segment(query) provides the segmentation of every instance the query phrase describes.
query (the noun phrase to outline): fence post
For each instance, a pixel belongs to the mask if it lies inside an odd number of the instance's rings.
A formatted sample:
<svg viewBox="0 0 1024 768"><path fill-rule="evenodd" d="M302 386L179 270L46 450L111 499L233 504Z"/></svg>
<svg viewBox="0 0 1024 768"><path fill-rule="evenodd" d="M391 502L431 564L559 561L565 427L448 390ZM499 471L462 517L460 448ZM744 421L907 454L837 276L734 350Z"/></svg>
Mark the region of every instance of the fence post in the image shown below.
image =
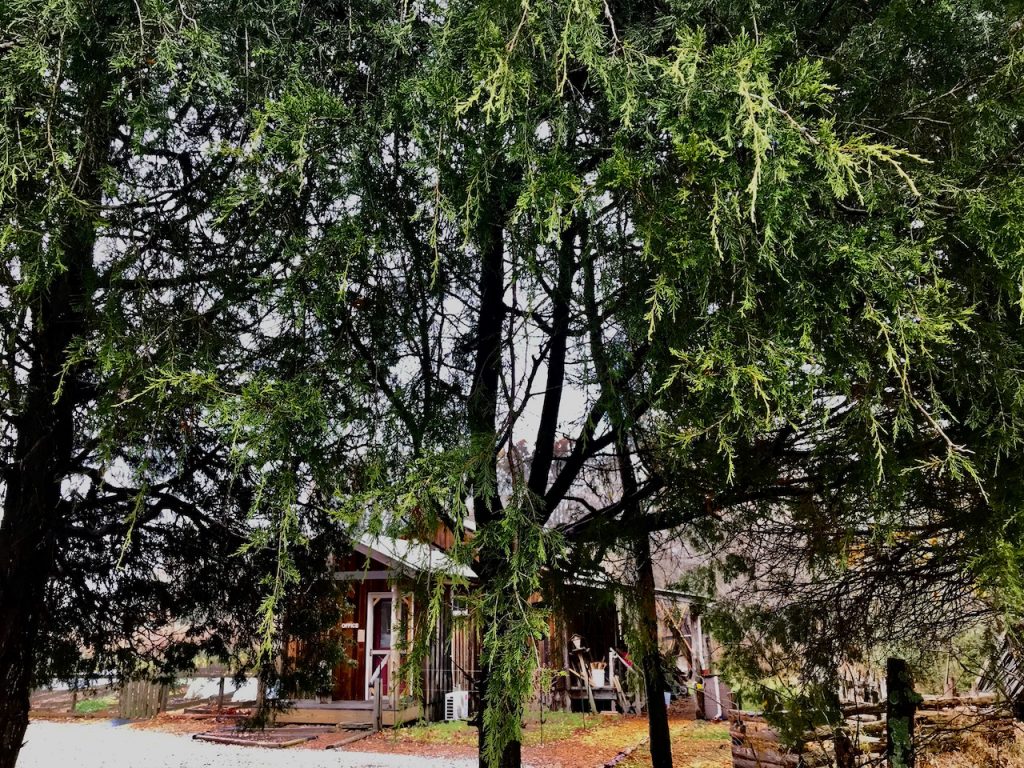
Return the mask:
<svg viewBox="0 0 1024 768"><path fill-rule="evenodd" d="M914 722L916 709L921 700L920 696L914 691L910 669L905 660L897 658L888 658L887 663L887 722L886 726L888 759L890 768L915 768Z"/></svg>

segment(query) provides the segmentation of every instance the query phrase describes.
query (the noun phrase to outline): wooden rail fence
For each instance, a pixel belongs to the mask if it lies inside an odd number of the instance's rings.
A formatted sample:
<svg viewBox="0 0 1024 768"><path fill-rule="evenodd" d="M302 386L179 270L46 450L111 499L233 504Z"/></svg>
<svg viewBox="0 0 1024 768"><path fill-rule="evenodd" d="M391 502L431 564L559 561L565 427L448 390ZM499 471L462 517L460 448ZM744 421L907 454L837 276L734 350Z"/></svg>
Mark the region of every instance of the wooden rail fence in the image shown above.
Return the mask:
<svg viewBox="0 0 1024 768"><path fill-rule="evenodd" d="M822 727L804 734L804 748L798 752L785 747L777 733L760 713L732 710L729 717L732 746L732 761L734 768L788 768L838 765L844 768L885 765L887 719L886 704L865 703L842 707L844 719L840 727ZM982 733L987 739L1011 739L1017 726L1005 703L997 702L996 695L987 695L923 697L914 716L916 749L930 752L954 749L965 733Z"/></svg>

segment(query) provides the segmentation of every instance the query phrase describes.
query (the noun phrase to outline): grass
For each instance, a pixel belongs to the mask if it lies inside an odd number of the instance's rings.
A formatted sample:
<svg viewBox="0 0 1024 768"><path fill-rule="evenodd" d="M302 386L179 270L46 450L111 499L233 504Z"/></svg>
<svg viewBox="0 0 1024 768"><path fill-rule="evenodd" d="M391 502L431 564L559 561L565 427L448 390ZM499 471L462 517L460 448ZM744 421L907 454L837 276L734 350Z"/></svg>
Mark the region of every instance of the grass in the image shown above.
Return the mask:
<svg viewBox="0 0 1024 768"><path fill-rule="evenodd" d="M94 714L108 709L116 704L117 698L113 696L107 696L79 701L75 707L75 714Z"/></svg>
<svg viewBox="0 0 1024 768"><path fill-rule="evenodd" d="M563 742L561 749L569 749L568 744L580 752L610 756L616 749L636 743L645 729L624 731L627 721L612 717L555 712L545 714L545 722L542 727L534 714L523 732L523 746L534 747L550 744L558 750L557 742ZM729 731L726 724L676 720L671 725L674 764L686 768L732 768ZM998 765L1007 768L1024 768L1024 736L999 744L992 744L979 737L967 736L960 751L934 755L922 755L920 762L923 768L972 768ZM477 730L462 721L453 722L423 723L391 730L391 738L399 742L429 745L476 746ZM651 768L651 758L645 743L620 764L620 768Z"/></svg>
<svg viewBox="0 0 1024 768"><path fill-rule="evenodd" d="M727 725L701 723L701 727L694 729L680 730L680 734L675 734L687 740L697 740L726 741L730 741L730 731Z"/></svg>
<svg viewBox="0 0 1024 768"><path fill-rule="evenodd" d="M565 740L580 730L595 728L604 721L599 716L576 713L550 712L545 714L545 722L541 723L535 718L528 721L523 733L523 746L534 746L553 741ZM473 745L477 744L477 729L461 721L448 722L420 723L410 726L396 729L391 733L395 740L422 744Z"/></svg>
<svg viewBox="0 0 1024 768"><path fill-rule="evenodd" d="M580 730L595 728L604 722L600 716L586 715L579 713L551 712L546 714L544 724L537 721L528 722L524 733L523 746L532 746L550 741L565 740Z"/></svg>
<svg viewBox="0 0 1024 768"><path fill-rule="evenodd" d="M925 754L919 757L918 764L926 768L976 768L980 766L1000 766L1004 768L1024 768L1024 736L1018 733L1013 738L1006 741L990 741L977 734L968 734L962 738L961 748L957 751L934 754Z"/></svg>
<svg viewBox="0 0 1024 768"><path fill-rule="evenodd" d="M671 729L673 760L675 765L690 768L731 768L732 764L729 733L728 726L698 721L673 722ZM619 765L623 768L649 768L651 764L650 754L646 744Z"/></svg>
<svg viewBox="0 0 1024 768"><path fill-rule="evenodd" d="M461 721L446 722L421 723L393 729L389 735L396 741L401 741L428 744L466 745L473 743L477 731Z"/></svg>

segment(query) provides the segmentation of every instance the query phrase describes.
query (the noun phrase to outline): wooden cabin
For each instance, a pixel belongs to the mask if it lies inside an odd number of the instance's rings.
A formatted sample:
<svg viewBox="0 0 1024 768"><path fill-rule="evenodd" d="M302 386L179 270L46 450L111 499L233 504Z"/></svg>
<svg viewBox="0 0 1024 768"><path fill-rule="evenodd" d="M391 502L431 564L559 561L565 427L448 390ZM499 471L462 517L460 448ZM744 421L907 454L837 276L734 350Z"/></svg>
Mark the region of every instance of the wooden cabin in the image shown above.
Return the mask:
<svg viewBox="0 0 1024 768"><path fill-rule="evenodd" d="M380 536L364 536L354 544L352 552L333 562L334 578L342 588L348 610L336 629L348 656L332 669L330 691L295 692L293 708L278 716L279 722L391 725L417 720L443 720L453 705L447 694L459 693L457 713L467 717L475 710L479 637L462 595L475 577L471 569L452 563L441 543L437 546ZM549 636L537 643L541 666L552 672L550 689L537 691L534 707L595 711L641 711L644 707L642 681L632 666L624 631L623 586L605 578L599 582L559 584L552 590ZM657 597L660 648L676 671L671 687L675 695L693 696L701 687L717 687L706 713L712 718L724 711L716 678L710 674L712 652L690 595L659 587ZM431 633L427 654L414 665L409 665L409 650L418 631ZM432 627L426 626L427 607L440 585L442 599ZM285 653L301 659L302 644L291 642Z"/></svg>
<svg viewBox="0 0 1024 768"><path fill-rule="evenodd" d="M342 588L347 610L336 630L347 657L333 668L330 694L296 691L290 708L277 716L278 722L326 723L370 726L391 725L422 719L443 719L446 693L470 690L475 671L476 655L475 633L464 608L460 608L459 589L475 576L470 569L454 564L443 551L431 546L383 536L364 536L354 543L352 552L333 562L334 578ZM431 579L440 579L444 605L432 630L429 651L421 663L410 669L409 658L415 632L425 632L428 596L424 584ZM285 654L300 658L304 655L301 642L287 642Z"/></svg>

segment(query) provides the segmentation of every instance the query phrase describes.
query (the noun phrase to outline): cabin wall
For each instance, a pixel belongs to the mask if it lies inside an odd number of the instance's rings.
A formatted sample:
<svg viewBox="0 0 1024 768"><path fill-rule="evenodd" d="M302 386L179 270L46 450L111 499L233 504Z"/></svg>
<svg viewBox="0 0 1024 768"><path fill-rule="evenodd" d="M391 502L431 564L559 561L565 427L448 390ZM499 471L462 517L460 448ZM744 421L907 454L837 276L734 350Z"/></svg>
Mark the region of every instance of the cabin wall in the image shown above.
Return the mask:
<svg viewBox="0 0 1024 768"><path fill-rule="evenodd" d="M604 689L597 695L615 703L618 693L612 691L612 674L617 672L624 683L626 665L609 652L612 648L628 660L628 650L623 632L623 619L614 593L605 589L559 585L557 603L550 604L549 635L536 643L541 666L556 670L573 670L569 676L556 677L553 692L542 692L541 706L559 708L587 693L580 674L594 662L610 663ZM399 592L414 600L412 634L417 637L431 636L413 687L426 720L443 720L446 694L456 691L470 691L471 711L475 706L480 648L478 627L450 586L445 588L434 626L428 626L431 595L411 581L399 582ZM393 585L387 580L388 564L354 552L335 561L334 570L345 577L339 580L349 608L336 629L348 658L334 667L330 697L334 701L366 701L366 656L369 628L367 604L369 593L392 593ZM709 647L704 643L698 652L697 630L687 602L674 596L658 594L659 646L668 659L676 663L678 681L695 683L702 667L713 666ZM288 652L292 658L302 658L300 645L289 643ZM403 696L411 692L405 682L398 689ZM572 641L573 635L580 635L581 652ZM397 644L399 631L396 626L392 631Z"/></svg>
<svg viewBox="0 0 1024 768"><path fill-rule="evenodd" d="M557 585L557 604L552 606L548 638L537 643L542 665L550 669L567 671L567 675L556 677L550 694L544 693L542 703L552 708L569 707L586 709L592 706L622 710L625 705L633 706L641 680L627 665L632 650L628 647L627 617L622 615L620 602L611 591L583 586L566 587ZM680 595L659 593L657 599L659 648L669 665L674 668L672 689L678 697L705 687L728 709L728 690L714 674L702 675L702 671L714 669L714 656L705 630L700 627L687 599ZM594 662L604 664L603 686L595 687L591 666Z"/></svg>
<svg viewBox="0 0 1024 768"><path fill-rule="evenodd" d="M453 593L451 587L446 587L442 602L442 609L432 630L428 654L424 661L423 678L423 693L424 717L429 720L443 720L446 694L456 691L470 691L471 707L478 672L477 665L479 646L476 624L460 604L453 605ZM428 627L420 625L416 631L427 631Z"/></svg>
<svg viewBox="0 0 1024 768"><path fill-rule="evenodd" d="M586 648L591 661L606 659L610 648L621 649L625 643L621 635L618 611L612 592L584 587L565 588L554 610L549 628L551 639L540 646L541 658L546 666L563 668L566 660L566 652L575 647L571 642L572 635L580 635L582 646Z"/></svg>
<svg viewBox="0 0 1024 768"><path fill-rule="evenodd" d="M414 686L416 696L423 709L422 716L429 720L444 720L446 694L455 691L470 691L472 698L477 672L479 645L476 624L468 614L464 601L460 600L453 606L452 587L445 587L440 614L434 627L428 627L429 615L427 608L431 598L424 588L411 581L399 581L398 594L413 601L411 632L414 637L430 636L429 644ZM387 564L357 553L338 558L333 565L335 572L346 575L339 582L348 609L334 631L341 640L347 658L333 668L330 695L332 701L366 701L367 645L369 639L368 599L370 593L392 592L394 585L385 578L359 578L360 573L370 576L387 572ZM301 643L291 639L286 645L286 655L294 662L316 665L317 660L305 653ZM313 698L325 692L297 691L290 693L297 698ZM412 692L404 683L399 690L403 696ZM399 631L397 625L393 629L393 640L397 644Z"/></svg>
<svg viewBox="0 0 1024 768"><path fill-rule="evenodd" d="M347 599L352 611L342 620L339 630L344 640L349 658L335 667L332 700L366 700L366 648L368 628L367 603L368 595L373 592L391 592L391 586L386 578L342 582L348 591ZM356 553L339 558L334 564L337 572L379 572L387 569L386 564Z"/></svg>
<svg viewBox="0 0 1024 768"><path fill-rule="evenodd" d="M690 604L684 600L669 595L659 594L656 601L658 617L658 636L659 648L668 660L674 663L679 677L692 681L700 677L703 671L714 668L715 664L714 654L706 628L702 627Z"/></svg>

